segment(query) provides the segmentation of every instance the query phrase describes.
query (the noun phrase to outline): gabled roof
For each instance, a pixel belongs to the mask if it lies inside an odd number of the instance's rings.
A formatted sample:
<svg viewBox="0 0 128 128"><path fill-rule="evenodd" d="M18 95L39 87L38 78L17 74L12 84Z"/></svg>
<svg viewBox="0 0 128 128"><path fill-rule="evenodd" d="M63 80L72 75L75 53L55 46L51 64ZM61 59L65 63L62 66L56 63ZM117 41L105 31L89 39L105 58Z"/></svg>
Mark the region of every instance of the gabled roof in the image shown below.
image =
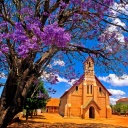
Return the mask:
<svg viewBox="0 0 128 128"><path fill-rule="evenodd" d="M78 81L75 82L71 88L70 88L66 91L64 93L60 98L61 98L65 95L75 86L79 85L82 81L84 78L84 74L83 74ZM96 76L95 77L95 78L101 85L108 93L110 97L112 95L104 86Z"/></svg>
<svg viewBox="0 0 128 128"><path fill-rule="evenodd" d="M60 99L56 98L51 98L47 103L46 107L47 106L52 106L59 107Z"/></svg>
<svg viewBox="0 0 128 128"><path fill-rule="evenodd" d="M95 77L96 79L107 92L108 92L109 96L113 95L105 88L105 87L95 75Z"/></svg>
<svg viewBox="0 0 128 128"><path fill-rule="evenodd" d="M84 79L84 75L82 75L79 80L78 80L73 84L71 88L70 88L66 91L64 93L60 98L61 98L65 95L75 86L79 85L82 81Z"/></svg>
<svg viewBox="0 0 128 128"><path fill-rule="evenodd" d="M128 98L122 98L116 101L117 102L128 102Z"/></svg>
<svg viewBox="0 0 128 128"><path fill-rule="evenodd" d="M92 98L90 99L89 99L83 107L84 108L88 107L91 103L94 103L100 111L101 109L97 103L95 102L93 98Z"/></svg>

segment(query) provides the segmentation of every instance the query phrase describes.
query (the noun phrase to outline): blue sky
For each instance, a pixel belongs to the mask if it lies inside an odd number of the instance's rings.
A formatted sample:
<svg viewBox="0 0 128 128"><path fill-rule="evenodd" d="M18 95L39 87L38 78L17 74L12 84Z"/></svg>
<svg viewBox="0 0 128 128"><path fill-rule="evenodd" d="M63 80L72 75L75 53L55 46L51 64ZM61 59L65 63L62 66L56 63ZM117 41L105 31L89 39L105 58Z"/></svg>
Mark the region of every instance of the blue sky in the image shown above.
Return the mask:
<svg viewBox="0 0 128 128"><path fill-rule="evenodd" d="M123 76L122 75L123 79L119 79L115 74L106 74L96 73L95 71L95 74L106 88L108 89L111 94L112 92L112 96L110 98L111 103L114 104L115 104L115 100L116 101L120 98L124 97L128 97L128 76L126 75L127 76ZM51 85L47 83L45 83L45 86L49 86L53 88L57 91L55 94L50 94L51 97L59 98L62 94L72 86L71 82L68 82L68 80L59 76L58 75L59 82L55 85ZM81 76L83 73L83 69L79 67L80 72L81 70Z"/></svg>
<svg viewBox="0 0 128 128"><path fill-rule="evenodd" d="M115 100L116 101L120 98L124 97L128 97L128 75L126 75L122 76L122 79L119 79L116 75L112 73L107 73L109 74L105 73L104 74L102 73L96 72L96 70L95 71L95 75L97 76L102 83L109 91L112 95L110 98L110 102L113 104L115 104ZM76 80L80 79L79 78L79 77L75 79L74 80L74 81L70 82L65 78L58 75L57 74L59 82L55 84L51 84L45 81L44 84L46 88L49 87L50 87L56 90L56 93L54 94L50 93L50 96L56 98L58 98L67 90L73 85L72 83ZM74 66L75 70L76 68L80 73L81 76L84 72L83 63L79 61L79 62L76 63L76 66ZM63 61L59 60L55 60L54 64L62 67L63 68L65 67L65 63ZM3 74L1 81L0 79L0 83L5 83L6 79L4 75ZM1 96L2 87L0 89L0 94ZM97 69L96 65L95 64L95 69L96 69Z"/></svg>
<svg viewBox="0 0 128 128"><path fill-rule="evenodd" d="M128 97L128 75L125 75L121 76L121 79L116 76L115 74L111 73L104 73L96 72L97 67L95 64L95 74L99 79L103 85L107 88L112 95L110 98L110 102L113 104L115 104L115 102L119 99L124 97ZM57 84L53 85L50 84L45 82L45 84L44 82L45 87L51 87L56 90L56 93L54 94L50 94L51 97L58 98L67 90L72 86L74 81L70 82L66 79L64 77L60 77L58 74L58 78L59 82ZM83 63L79 61L80 62L77 62L76 66L73 67L76 69L81 73L81 76L84 72ZM59 66L65 67L65 63L64 62L59 60L59 62L57 59L55 63ZM79 77L77 78L76 79L76 80L80 78Z"/></svg>
<svg viewBox="0 0 128 128"><path fill-rule="evenodd" d="M102 74L98 72L95 71L95 74L100 80L103 84L103 85L114 95L110 97L110 102L114 104L116 100L117 100L122 97L128 97L128 75L121 76L123 77L123 79L119 79L115 74L111 73L106 73ZM56 90L56 93L54 94L49 94L53 97L59 98L66 90L70 88L72 84L70 83L72 82L68 82L68 80L64 78L63 78L58 75L59 82L56 85L52 85L46 82L44 83L45 85L45 87L51 87ZM77 62L75 67L74 68L78 70L79 72L80 70L81 75L83 74L84 70L82 67L83 67L82 62ZM121 22L118 18L114 18L112 21L112 22L122 26L125 28L126 27L125 23ZM117 31L117 27L115 26L109 26L108 30L111 32L112 31ZM63 67L65 66L65 64L62 60L61 62L57 60L56 60L55 64L57 64ZM119 35L118 39L123 42L124 40L124 36L120 33L117 34ZM122 9L120 5L120 10L125 13L128 14L127 8L125 11L123 7ZM3 82L3 84L6 80L3 75L3 77L4 78L0 79L0 82ZM116 9L118 7L116 3L114 3L116 4L112 7ZM118 15L116 14L117 12L113 10L112 10L115 15ZM1 94L2 88L1 86L0 90L0 94ZM95 42L92 42L88 44L90 44L93 43L94 46L94 43ZM78 78L80 77L76 78L76 79L80 79ZM112 79L109 79L110 78Z"/></svg>

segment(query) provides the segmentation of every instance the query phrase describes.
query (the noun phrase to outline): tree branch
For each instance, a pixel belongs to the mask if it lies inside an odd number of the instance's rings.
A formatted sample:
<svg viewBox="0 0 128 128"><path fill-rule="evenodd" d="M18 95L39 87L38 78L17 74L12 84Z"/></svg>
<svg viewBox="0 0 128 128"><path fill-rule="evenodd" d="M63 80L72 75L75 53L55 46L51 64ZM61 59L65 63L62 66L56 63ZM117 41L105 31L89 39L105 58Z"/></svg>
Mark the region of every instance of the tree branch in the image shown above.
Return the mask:
<svg viewBox="0 0 128 128"><path fill-rule="evenodd" d="M109 60L106 56L108 54L104 52L104 50L99 49L101 50L91 50L91 49L80 46L72 44L69 44L69 47L62 48L61 50L64 51L74 51L78 52L79 51L90 54L93 54L97 56L101 56L101 57L106 59Z"/></svg>
<svg viewBox="0 0 128 128"><path fill-rule="evenodd" d="M126 29L122 26L108 21L104 19L102 20L114 26L116 26L127 32L128 32L128 30Z"/></svg>

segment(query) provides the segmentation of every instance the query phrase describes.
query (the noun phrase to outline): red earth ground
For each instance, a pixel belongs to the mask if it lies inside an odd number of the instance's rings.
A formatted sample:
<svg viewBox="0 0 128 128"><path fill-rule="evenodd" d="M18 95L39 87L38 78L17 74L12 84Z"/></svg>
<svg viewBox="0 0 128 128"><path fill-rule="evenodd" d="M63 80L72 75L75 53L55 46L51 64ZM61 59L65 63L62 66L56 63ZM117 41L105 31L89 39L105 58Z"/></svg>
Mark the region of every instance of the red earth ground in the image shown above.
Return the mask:
<svg viewBox="0 0 128 128"><path fill-rule="evenodd" d="M126 128L126 127L128 128L128 116L125 117L125 116L112 115L112 118L108 119L83 119L75 117L69 118L64 118L62 117L58 114L43 113L37 116L29 117L28 121L26 124L25 118L21 118L19 123L14 123L7 128Z"/></svg>

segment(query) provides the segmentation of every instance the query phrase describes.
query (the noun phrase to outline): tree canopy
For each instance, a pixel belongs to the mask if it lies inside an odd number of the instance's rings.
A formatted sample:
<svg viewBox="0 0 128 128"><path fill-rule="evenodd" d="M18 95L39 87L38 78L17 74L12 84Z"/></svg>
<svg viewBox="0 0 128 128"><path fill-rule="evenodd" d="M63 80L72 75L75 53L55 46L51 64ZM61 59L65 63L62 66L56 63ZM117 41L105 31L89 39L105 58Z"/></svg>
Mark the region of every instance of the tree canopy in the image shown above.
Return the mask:
<svg viewBox="0 0 128 128"><path fill-rule="evenodd" d="M37 83L32 85L30 90L28 92L27 97L24 104L24 109L30 109L31 110L40 108L41 109L46 107L47 102L49 99L50 98L48 94L48 91L45 89L42 81L39 81L38 85Z"/></svg>
<svg viewBox="0 0 128 128"><path fill-rule="evenodd" d="M68 0L4 0L0 0L0 72L6 74L7 78L1 98L0 123L2 127L5 127L15 114L22 110L24 101L25 101L28 91L33 83L38 77L46 75L48 73L50 74L47 80L52 83L56 83L58 80L56 74L60 73L62 76L62 74L70 79L72 79L75 75L71 66L73 58L77 58L78 60L83 59L88 55L94 58L95 62L98 64L99 68L104 66L104 69L111 69L117 73L127 73L127 70L123 70L125 66L127 69L128 65L127 59L128 57L128 14L127 16L128 5L127 0ZM54 60L67 61L66 70L61 72L59 66L51 65ZM71 62L71 65L68 63Z"/></svg>
<svg viewBox="0 0 128 128"><path fill-rule="evenodd" d="M115 3L114 0L104 0L100 1L94 0L84 0L86 1L78 0L73 0L69 1L61 0L30 0L26 1L22 0L19 1L15 0L2 0L0 6L0 13L1 11L0 20L0 28L1 26L0 35L0 50L1 70L6 68L7 74L14 66L17 73L24 72L25 68L21 71L23 61L27 61L34 62L30 67L34 70L41 75L54 56L58 59L62 60L62 54L66 53L65 55L71 60L72 55L73 57L73 52L77 52L82 57L82 52L86 53L91 56L99 59L96 59L98 63L112 68L113 63L117 63L118 61L125 66L127 66L127 57L124 58L124 54L127 56L127 40L128 42L127 33L127 16L125 13L127 9L127 4L126 0ZM122 21L122 24L119 24L119 21ZM116 21L113 19L117 19Z"/></svg>

